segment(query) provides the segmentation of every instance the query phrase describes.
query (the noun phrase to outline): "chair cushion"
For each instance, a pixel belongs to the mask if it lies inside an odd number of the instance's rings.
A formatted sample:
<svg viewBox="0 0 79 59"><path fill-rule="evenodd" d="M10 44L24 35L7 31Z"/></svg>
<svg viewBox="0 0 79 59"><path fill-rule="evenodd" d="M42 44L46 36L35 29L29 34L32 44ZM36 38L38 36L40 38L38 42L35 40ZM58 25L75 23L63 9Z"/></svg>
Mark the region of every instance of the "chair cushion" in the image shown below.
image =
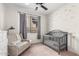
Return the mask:
<svg viewBox="0 0 79 59"><path fill-rule="evenodd" d="M16 46L19 48L25 45L29 44L27 41L26 42L22 42L16 43Z"/></svg>
<svg viewBox="0 0 79 59"><path fill-rule="evenodd" d="M15 30L9 30L8 35L8 41L11 42L18 40L17 39L16 33Z"/></svg>
<svg viewBox="0 0 79 59"><path fill-rule="evenodd" d="M13 46L20 42L20 40L16 40L16 41L11 42L10 41L9 46Z"/></svg>

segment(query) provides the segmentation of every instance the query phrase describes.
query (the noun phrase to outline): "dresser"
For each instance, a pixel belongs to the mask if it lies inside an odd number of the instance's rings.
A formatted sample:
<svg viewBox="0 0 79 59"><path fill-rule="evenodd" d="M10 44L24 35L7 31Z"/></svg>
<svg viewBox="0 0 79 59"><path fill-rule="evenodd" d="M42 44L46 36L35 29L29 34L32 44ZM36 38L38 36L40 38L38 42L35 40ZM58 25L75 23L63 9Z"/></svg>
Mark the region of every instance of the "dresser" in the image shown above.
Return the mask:
<svg viewBox="0 0 79 59"><path fill-rule="evenodd" d="M51 31L45 35L43 37L43 44L47 45L48 46L59 53L57 54L60 54L60 51L65 50L67 50L67 32L65 32L58 30L54 30L52 31Z"/></svg>
<svg viewBox="0 0 79 59"><path fill-rule="evenodd" d="M8 55L7 52L8 51L7 48L8 42L7 35L7 31L0 31L0 56L7 56Z"/></svg>

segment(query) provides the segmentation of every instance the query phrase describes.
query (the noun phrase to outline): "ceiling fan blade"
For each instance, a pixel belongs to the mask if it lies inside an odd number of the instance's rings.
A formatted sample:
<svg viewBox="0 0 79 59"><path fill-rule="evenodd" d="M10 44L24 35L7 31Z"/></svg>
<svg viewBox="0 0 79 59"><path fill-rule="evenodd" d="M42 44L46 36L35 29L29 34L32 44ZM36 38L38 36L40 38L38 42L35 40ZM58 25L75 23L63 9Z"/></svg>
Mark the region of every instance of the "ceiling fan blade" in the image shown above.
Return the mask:
<svg viewBox="0 0 79 59"><path fill-rule="evenodd" d="M44 7L46 6L41 5L42 8L46 10L48 10L48 8Z"/></svg>
<svg viewBox="0 0 79 59"><path fill-rule="evenodd" d="M41 5L44 3L36 3L38 6L38 4Z"/></svg>
<svg viewBox="0 0 79 59"><path fill-rule="evenodd" d="M48 10L48 8L46 8L43 4L45 3L36 3L36 5L40 5L40 8L41 6L44 10ZM38 10L38 7L36 7L36 10Z"/></svg>

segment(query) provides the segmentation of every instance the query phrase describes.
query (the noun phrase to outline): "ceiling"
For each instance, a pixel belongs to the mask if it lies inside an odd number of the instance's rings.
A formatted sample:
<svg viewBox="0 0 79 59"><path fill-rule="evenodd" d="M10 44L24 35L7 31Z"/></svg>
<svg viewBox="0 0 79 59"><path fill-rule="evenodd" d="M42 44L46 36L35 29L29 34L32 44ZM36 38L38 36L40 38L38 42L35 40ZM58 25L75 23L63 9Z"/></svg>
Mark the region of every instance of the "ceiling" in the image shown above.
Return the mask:
<svg viewBox="0 0 79 59"><path fill-rule="evenodd" d="M66 4L64 3L45 3L44 6L45 6L49 9L47 10L42 9L39 5L38 7L39 7L37 11L35 9L37 5L34 3L29 3L28 5L24 3L16 3L16 5L23 7L24 7L30 12L36 14L34 13L39 14L45 14L43 15L50 14L52 12L53 12L64 5Z"/></svg>

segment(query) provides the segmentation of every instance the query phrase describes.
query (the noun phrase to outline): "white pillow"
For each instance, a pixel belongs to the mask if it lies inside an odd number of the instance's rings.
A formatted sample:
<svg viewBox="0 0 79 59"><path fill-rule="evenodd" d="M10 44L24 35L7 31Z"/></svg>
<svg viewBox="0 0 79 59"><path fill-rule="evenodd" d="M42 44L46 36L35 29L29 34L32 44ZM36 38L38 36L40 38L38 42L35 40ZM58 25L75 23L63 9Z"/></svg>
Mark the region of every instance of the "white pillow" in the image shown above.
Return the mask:
<svg viewBox="0 0 79 59"><path fill-rule="evenodd" d="M17 40L20 40L21 42L21 38L19 34L16 34L17 38Z"/></svg>

